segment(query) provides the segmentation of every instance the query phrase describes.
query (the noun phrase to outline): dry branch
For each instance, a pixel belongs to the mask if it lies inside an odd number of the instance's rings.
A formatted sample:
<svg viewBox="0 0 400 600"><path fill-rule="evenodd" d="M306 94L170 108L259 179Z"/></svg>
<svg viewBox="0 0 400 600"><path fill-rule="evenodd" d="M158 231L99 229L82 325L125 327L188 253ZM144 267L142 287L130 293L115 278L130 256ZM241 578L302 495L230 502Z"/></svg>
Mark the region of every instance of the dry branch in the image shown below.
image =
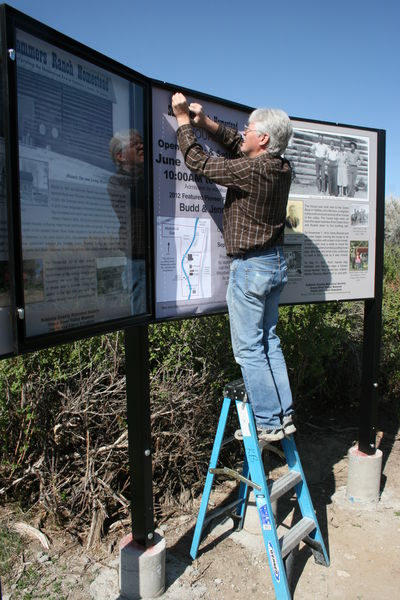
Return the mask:
<svg viewBox="0 0 400 600"><path fill-rule="evenodd" d="M20 419L13 449L15 454L14 469L7 469L4 462L0 468L0 498L24 496L45 510L45 514L84 540L88 547L96 543L104 531L113 524L129 518L130 489L123 338L118 335L104 337L102 351L106 353L102 363L82 359L81 368L58 380L52 379L45 369L30 374L20 397L19 414L15 413L14 428ZM196 336L196 322L189 324L187 335L192 335L196 344L182 341L173 360L164 361L161 353L156 365L153 359L150 383L151 395L151 418L153 449L153 483L156 517L161 519L164 514L183 509L201 491L202 481L207 468L220 400L214 388L221 390L228 379L216 357L225 362L226 345L211 356L200 347L200 336ZM29 419L23 415L28 405L30 410ZM9 388L10 402L12 407L12 396Z"/></svg>

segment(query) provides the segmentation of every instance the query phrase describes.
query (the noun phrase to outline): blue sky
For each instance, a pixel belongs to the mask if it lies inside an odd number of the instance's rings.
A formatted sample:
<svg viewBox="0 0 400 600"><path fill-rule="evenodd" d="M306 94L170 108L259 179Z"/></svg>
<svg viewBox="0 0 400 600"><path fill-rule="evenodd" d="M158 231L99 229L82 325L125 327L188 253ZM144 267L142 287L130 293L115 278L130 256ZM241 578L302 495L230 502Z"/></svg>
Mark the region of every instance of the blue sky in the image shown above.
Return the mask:
<svg viewBox="0 0 400 600"><path fill-rule="evenodd" d="M400 196L400 189L399 44L400 3L396 0L338 0L326 2L312 0L277 2L265 0L219 0L179 3L162 0L79 0L10 0L8 4L86 45L147 76L250 106L273 106L282 108L295 117L320 120L386 130L386 195Z"/></svg>

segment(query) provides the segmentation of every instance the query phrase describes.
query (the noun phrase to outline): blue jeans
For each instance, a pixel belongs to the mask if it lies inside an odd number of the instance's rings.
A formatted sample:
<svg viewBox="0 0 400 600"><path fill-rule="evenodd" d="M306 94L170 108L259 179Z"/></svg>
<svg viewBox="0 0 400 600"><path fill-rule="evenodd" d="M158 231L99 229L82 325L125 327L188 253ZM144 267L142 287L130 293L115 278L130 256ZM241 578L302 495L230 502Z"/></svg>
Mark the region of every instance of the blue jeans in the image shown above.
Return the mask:
<svg viewBox="0 0 400 600"><path fill-rule="evenodd" d="M280 426L282 417L293 413L292 398L286 365L276 330L280 294L287 280L287 268L282 249L276 247L261 251L250 252L242 257L232 259L227 296L233 352L236 362L240 365L246 389L253 411L257 426L268 429Z"/></svg>

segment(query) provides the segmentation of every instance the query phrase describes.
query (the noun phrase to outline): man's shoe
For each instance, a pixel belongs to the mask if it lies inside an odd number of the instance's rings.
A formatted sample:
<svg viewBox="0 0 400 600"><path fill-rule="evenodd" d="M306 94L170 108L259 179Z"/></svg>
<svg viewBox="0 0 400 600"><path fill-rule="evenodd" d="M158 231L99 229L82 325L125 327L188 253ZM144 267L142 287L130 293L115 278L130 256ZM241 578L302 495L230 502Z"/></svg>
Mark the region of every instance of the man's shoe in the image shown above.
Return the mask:
<svg viewBox="0 0 400 600"><path fill-rule="evenodd" d="M278 441L284 438L284 431L282 427L278 427L273 429L269 429L257 428L258 438L259 442L267 443L269 442Z"/></svg>
<svg viewBox="0 0 400 600"><path fill-rule="evenodd" d="M292 414L287 416L284 416L282 421L282 425L284 432L285 435L290 435L295 433L296 432L296 428L293 422Z"/></svg>
<svg viewBox="0 0 400 600"><path fill-rule="evenodd" d="M278 427L273 429L266 429L257 427L257 431L258 437L259 442L267 442L278 441L284 438L284 431L282 427ZM235 439L242 441L243 439L243 435L241 429L237 429L234 434Z"/></svg>

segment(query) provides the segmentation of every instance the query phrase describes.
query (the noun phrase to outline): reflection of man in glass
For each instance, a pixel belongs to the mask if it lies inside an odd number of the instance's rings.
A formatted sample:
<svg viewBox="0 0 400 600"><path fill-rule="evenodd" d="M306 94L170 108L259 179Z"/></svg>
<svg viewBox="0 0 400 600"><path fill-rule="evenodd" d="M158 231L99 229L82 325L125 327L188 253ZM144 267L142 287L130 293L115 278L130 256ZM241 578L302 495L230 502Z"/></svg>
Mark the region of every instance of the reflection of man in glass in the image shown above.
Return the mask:
<svg viewBox="0 0 400 600"><path fill-rule="evenodd" d="M144 180L144 148L142 138L136 130L131 129L117 132L111 140L109 146L111 156L117 168L116 174L111 176L109 180L108 190L113 208L116 213L120 223L119 237L121 249L127 257L127 268L124 284L130 291L132 310L133 314L145 313L146 309L146 230Z"/></svg>
<svg viewBox="0 0 400 600"><path fill-rule="evenodd" d="M328 149L327 145L324 143L324 139L322 135L318 135L318 141L311 146L311 151L315 158L316 179L318 191L326 191L326 185L325 162L326 158Z"/></svg>

